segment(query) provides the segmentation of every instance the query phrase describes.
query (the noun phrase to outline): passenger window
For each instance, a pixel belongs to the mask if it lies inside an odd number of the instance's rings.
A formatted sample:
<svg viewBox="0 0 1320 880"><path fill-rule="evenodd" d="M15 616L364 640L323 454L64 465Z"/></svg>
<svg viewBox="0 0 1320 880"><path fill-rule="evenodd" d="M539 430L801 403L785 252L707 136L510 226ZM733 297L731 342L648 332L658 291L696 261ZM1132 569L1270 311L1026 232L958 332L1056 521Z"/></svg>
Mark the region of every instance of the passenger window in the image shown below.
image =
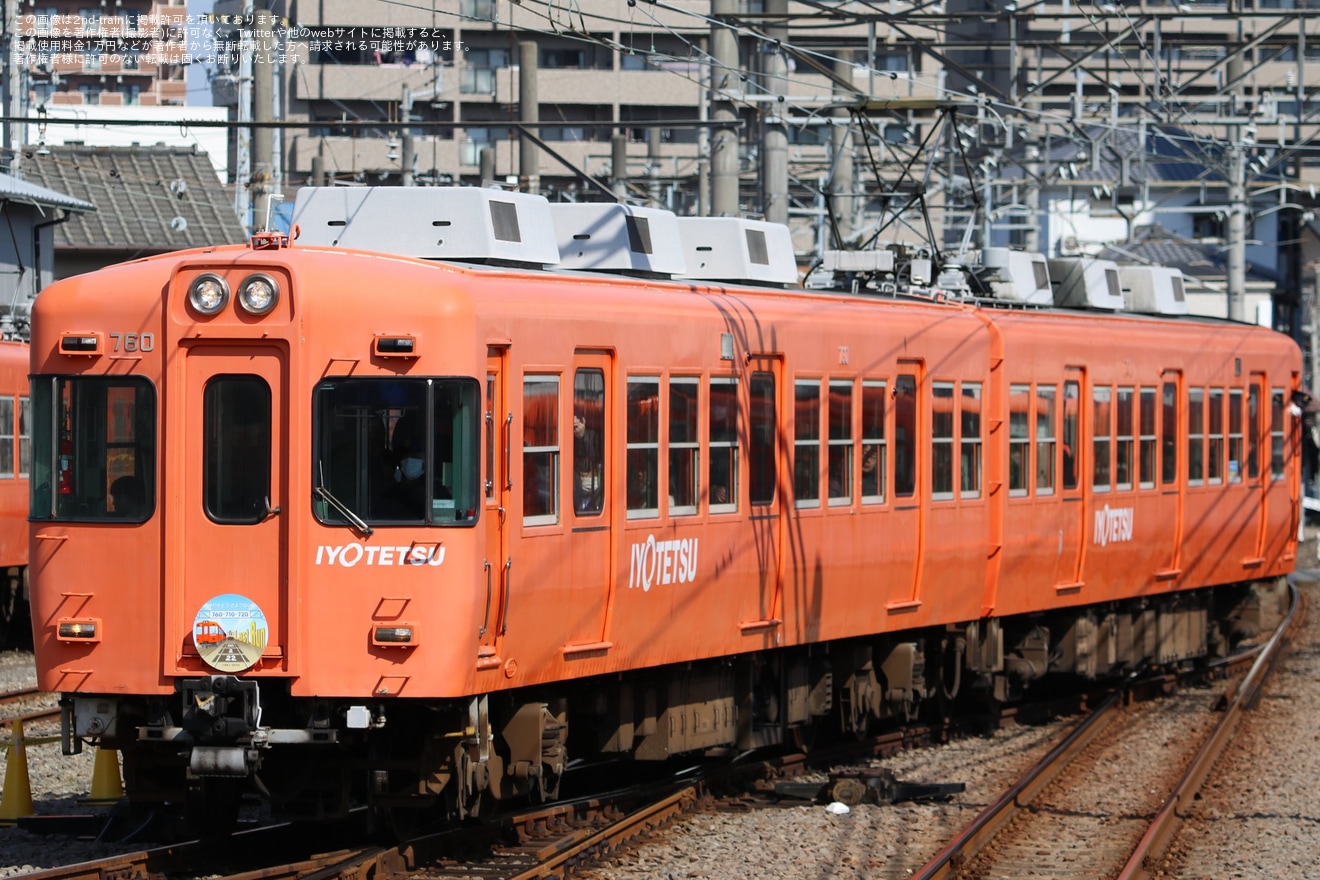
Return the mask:
<svg viewBox="0 0 1320 880"><path fill-rule="evenodd" d="M847 381L831 381L829 385L828 420L828 502L837 505L846 505L851 502L853 481L852 383Z"/></svg>
<svg viewBox="0 0 1320 880"><path fill-rule="evenodd" d="M981 383L963 383L961 390L960 423L961 433L961 479L960 490L963 498L976 498L980 496L982 443L981 434Z"/></svg>
<svg viewBox="0 0 1320 880"><path fill-rule="evenodd" d="M1202 485L1204 476L1204 389L1191 387L1188 391L1188 435L1187 439L1188 459L1188 484L1194 486Z"/></svg>
<svg viewBox="0 0 1320 880"><path fill-rule="evenodd" d="M753 372L750 384L750 400L751 422L749 434L749 497L751 504L766 505L773 503L776 494L777 454L779 447L774 374L767 372Z"/></svg>
<svg viewBox="0 0 1320 880"><path fill-rule="evenodd" d="M1133 484L1134 424L1134 389L1130 387L1119 387L1117 391L1115 415L1116 419L1115 463L1115 487L1119 490L1130 490Z"/></svg>
<svg viewBox="0 0 1320 880"><path fill-rule="evenodd" d="M28 478L31 465L31 399L27 396L19 396L19 422L18 426L19 448L19 478Z"/></svg>
<svg viewBox="0 0 1320 880"><path fill-rule="evenodd" d="M260 376L234 375L217 377L208 382L204 392L203 433L203 496L206 513L211 520L222 524L254 524L266 519L270 497L271 431L272 416L270 388Z"/></svg>
<svg viewBox="0 0 1320 880"><path fill-rule="evenodd" d="M15 417L14 396L0 396L0 479L12 479L15 475Z"/></svg>
<svg viewBox="0 0 1320 880"><path fill-rule="evenodd" d="M1241 389L1229 389L1228 435L1228 459L1227 474L1229 482L1241 482L1243 478L1243 395Z"/></svg>
<svg viewBox="0 0 1320 880"><path fill-rule="evenodd" d="M1178 475L1177 457L1178 439L1177 388L1176 383L1169 382L1162 385L1161 452L1161 482L1166 485L1176 483Z"/></svg>
<svg viewBox="0 0 1320 880"><path fill-rule="evenodd" d="M596 516L602 512L604 504L605 418L604 372L594 368L581 368L576 371L574 382L574 433L573 480L574 510L578 516Z"/></svg>
<svg viewBox="0 0 1320 880"><path fill-rule="evenodd" d="M559 408L559 376L529 375L524 378L523 449L523 508L524 524L531 526L557 523L559 519L559 469L560 447L558 426Z"/></svg>
<svg viewBox="0 0 1320 880"><path fill-rule="evenodd" d="M1139 411L1140 445L1138 454L1139 482L1140 488L1152 488L1155 484L1155 473L1157 444L1156 435L1156 388L1143 386L1140 390Z"/></svg>
<svg viewBox="0 0 1320 880"><path fill-rule="evenodd" d="M797 508L819 507L820 430L821 407L819 379L795 382L794 447L794 490Z"/></svg>
<svg viewBox="0 0 1320 880"><path fill-rule="evenodd" d="M1036 397L1036 441L1037 459L1036 466L1037 476L1036 489L1038 495L1050 495L1054 493L1056 463L1055 459L1056 443L1056 408L1057 386L1038 386Z"/></svg>
<svg viewBox="0 0 1320 880"><path fill-rule="evenodd" d="M1113 430L1111 404L1112 389L1107 386L1094 386L1093 391L1093 488L1098 492L1109 492L1112 486L1112 480L1110 456Z"/></svg>
<svg viewBox="0 0 1320 880"><path fill-rule="evenodd" d="M1208 400L1207 473L1208 482L1212 484L1219 484L1223 482L1223 462L1225 438L1223 405L1224 401L1223 389L1214 388L1209 389Z"/></svg>
<svg viewBox="0 0 1320 880"><path fill-rule="evenodd" d="M1009 483L1010 495L1025 496L1028 491L1028 482L1030 451L1030 426L1029 417L1030 397L1030 386L1025 384L1010 385L1010 401L1009 462L1010 466Z"/></svg>
<svg viewBox="0 0 1320 880"><path fill-rule="evenodd" d="M707 477L709 488L709 505L712 513L737 511L738 445L738 407L736 378L712 378L710 382L708 432L709 463Z"/></svg>
<svg viewBox="0 0 1320 880"><path fill-rule="evenodd" d="M931 444L931 497L936 500L953 499L954 387L952 383L936 382L932 386Z"/></svg>
<svg viewBox="0 0 1320 880"><path fill-rule="evenodd" d="M653 517L659 514L658 486L659 474L659 377L629 378L627 385L626 441L627 445L626 480L627 514L629 518Z"/></svg>
<svg viewBox="0 0 1320 880"><path fill-rule="evenodd" d="M885 427L887 384L882 381L864 381L862 389L862 438L861 487L863 503L880 503L884 501L885 491L886 436Z"/></svg>
<svg viewBox="0 0 1320 880"><path fill-rule="evenodd" d="M895 380L895 494L899 497L911 497L915 492L916 466L916 437L917 417L916 376L911 374L900 374Z"/></svg>
<svg viewBox="0 0 1320 880"><path fill-rule="evenodd" d="M669 515L693 514L697 512L699 439L698 430L698 380L694 378L671 378L669 386Z"/></svg>

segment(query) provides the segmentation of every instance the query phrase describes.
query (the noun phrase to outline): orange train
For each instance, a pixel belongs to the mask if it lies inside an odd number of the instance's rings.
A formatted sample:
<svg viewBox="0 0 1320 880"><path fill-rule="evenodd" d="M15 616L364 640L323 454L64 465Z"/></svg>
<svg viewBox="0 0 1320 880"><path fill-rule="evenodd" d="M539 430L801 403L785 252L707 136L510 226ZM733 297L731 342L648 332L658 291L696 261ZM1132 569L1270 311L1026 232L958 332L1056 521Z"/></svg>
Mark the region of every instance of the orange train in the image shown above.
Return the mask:
<svg viewBox="0 0 1320 880"><path fill-rule="evenodd" d="M27 343L3 339L0 343L0 649L28 644L30 616L28 601L28 473L30 460L31 418L27 374L30 358Z"/></svg>
<svg viewBox="0 0 1320 880"><path fill-rule="evenodd" d="M823 725L855 732L971 698L1009 700L1049 673L1094 678L1223 653L1294 563L1299 520L1299 348L1270 329L1194 317L1004 305L989 294L935 291L838 270L842 292L779 284L784 238L772 225L724 219L696 226L624 206L599 206L589 223L528 196L494 191L353 189L299 196L300 241L260 234L250 245L187 251L132 262L55 283L36 302L33 339L32 610L40 688L63 693L65 750L93 742L123 751L126 790L133 801L185 803L206 827L223 828L246 790L259 791L282 816L329 816L362 801L394 828L423 808L470 816L512 797L554 798L569 759L614 754L647 761L691 751L802 741ZM254 651L202 652L191 634L200 621L259 635ZM116 515L111 479L133 478L146 503L133 515ZM612 239L625 259L585 267L579 245Z"/></svg>

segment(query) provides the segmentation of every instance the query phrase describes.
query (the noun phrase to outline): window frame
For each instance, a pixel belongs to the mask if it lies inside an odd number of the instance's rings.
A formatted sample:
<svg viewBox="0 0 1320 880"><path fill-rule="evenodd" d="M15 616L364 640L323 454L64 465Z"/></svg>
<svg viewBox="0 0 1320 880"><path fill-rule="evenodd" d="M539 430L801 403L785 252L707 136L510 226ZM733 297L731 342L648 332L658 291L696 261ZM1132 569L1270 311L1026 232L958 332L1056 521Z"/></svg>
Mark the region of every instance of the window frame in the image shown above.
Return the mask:
<svg viewBox="0 0 1320 880"><path fill-rule="evenodd" d="M562 510L561 483L563 435L561 414L563 377L561 373L528 372L522 378L523 407L519 419L522 441L523 516L522 523L524 527L554 526L559 524ZM528 404L531 399L527 389L531 385L552 385L554 390L554 404L551 408L554 420L554 443L529 446L526 442ZM532 484L528 477L530 455L545 456L549 467L549 513L527 514L526 493Z"/></svg>
<svg viewBox="0 0 1320 880"><path fill-rule="evenodd" d="M738 428L742 417L739 397L740 387L739 376L716 375L707 379L707 413L705 437L707 456L705 488L709 514L736 513L739 508L739 445ZM732 390L728 400L732 403L732 437L728 439L714 440L714 432L716 427L713 410L716 403L715 387L729 386ZM716 460L716 450L728 450L730 469L728 480L729 495L727 501L715 503L711 497L714 486L712 476Z"/></svg>
<svg viewBox="0 0 1320 880"><path fill-rule="evenodd" d="M931 501L952 500L956 497L954 471L957 419L955 414L957 399L955 381L931 381L931 414L930 446L931 452ZM937 400L947 400L947 410L941 414Z"/></svg>
<svg viewBox="0 0 1320 880"><path fill-rule="evenodd" d="M794 380L793 446L794 504L797 509L816 509L822 506L821 479L823 434L821 426L824 410L822 399L822 378L798 378ZM805 401L813 401L814 419L799 419ZM815 494L804 494L803 488L808 488ZM803 467L809 461L815 467Z"/></svg>
<svg viewBox="0 0 1320 880"><path fill-rule="evenodd" d="M701 378L697 376L671 376L662 394L666 407L662 423L664 433L662 439L668 454L660 456L667 468L664 485L672 488L675 484L675 455L690 457L688 468L691 481L689 488L692 503L688 505L674 504L672 491L666 500L668 516L696 515L699 511L701 476L700 464L701 412ZM672 437L675 417L675 388L692 388L691 440L675 441Z"/></svg>
<svg viewBox="0 0 1320 880"><path fill-rule="evenodd" d="M861 411L862 422L858 437L861 448L860 483L860 502L865 505L885 504L886 495L887 429L886 421L889 409L888 402L888 381L884 379L863 379L862 384ZM867 494L866 477L863 470L869 448L875 448L876 461L875 472L876 493ZM868 401L879 403L879 420L868 419ZM878 426L878 435L871 430Z"/></svg>
<svg viewBox="0 0 1320 880"><path fill-rule="evenodd" d="M626 407L625 412L625 504L626 518L630 520L660 517L660 464L662 412L660 407L663 384L659 374L639 374L625 376ZM651 415L654 439L635 439L635 434L633 390L635 386L641 388L647 385L654 385L655 412ZM640 457L649 453L653 483L654 505L633 507L633 485L635 455Z"/></svg>
<svg viewBox="0 0 1320 880"><path fill-rule="evenodd" d="M827 505L833 507L850 506L853 500L854 466L854 381L850 379L831 379L827 382L826 399L826 485ZM837 454L844 477L836 481L830 478L835 472ZM844 411L838 414L840 418L836 420L836 391L844 400L842 406ZM839 436L834 435L837 425L846 433ZM842 494L835 495L834 488L837 483L841 488Z"/></svg>

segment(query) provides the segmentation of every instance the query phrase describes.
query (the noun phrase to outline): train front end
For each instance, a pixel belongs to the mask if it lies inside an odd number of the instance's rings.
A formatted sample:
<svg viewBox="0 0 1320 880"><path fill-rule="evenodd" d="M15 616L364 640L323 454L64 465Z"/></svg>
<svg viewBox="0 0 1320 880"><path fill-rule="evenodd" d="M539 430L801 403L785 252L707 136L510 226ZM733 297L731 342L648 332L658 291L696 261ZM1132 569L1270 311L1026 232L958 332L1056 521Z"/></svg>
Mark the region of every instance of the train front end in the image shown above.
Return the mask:
<svg viewBox="0 0 1320 880"><path fill-rule="evenodd" d="M188 252L127 264L52 285L35 303L32 354L33 432L31 510L33 614L39 685L62 694L64 751L92 743L121 751L128 796L141 805L176 804L215 829L231 824L245 795L260 795L285 815L339 815L355 800L400 796L411 805L447 796L445 782L399 768L436 741L460 756L470 745L472 701L464 695L478 649L481 603L480 385L477 347L445 339L473 338L464 298L439 292L432 267L360 254L314 252L275 239L256 246ZM398 291L429 286L426 301L400 306Z"/></svg>

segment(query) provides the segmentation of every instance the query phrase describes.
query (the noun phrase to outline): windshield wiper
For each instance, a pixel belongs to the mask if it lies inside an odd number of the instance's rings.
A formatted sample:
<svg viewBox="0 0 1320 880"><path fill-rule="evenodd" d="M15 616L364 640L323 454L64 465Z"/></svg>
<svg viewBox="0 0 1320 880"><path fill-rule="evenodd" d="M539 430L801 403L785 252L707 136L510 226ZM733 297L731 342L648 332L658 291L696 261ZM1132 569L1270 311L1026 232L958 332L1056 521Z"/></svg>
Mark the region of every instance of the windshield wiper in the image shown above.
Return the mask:
<svg viewBox="0 0 1320 880"><path fill-rule="evenodd" d="M323 485L319 485L314 488L314 493L325 500L365 537L370 537L375 530L345 504L337 498Z"/></svg>

